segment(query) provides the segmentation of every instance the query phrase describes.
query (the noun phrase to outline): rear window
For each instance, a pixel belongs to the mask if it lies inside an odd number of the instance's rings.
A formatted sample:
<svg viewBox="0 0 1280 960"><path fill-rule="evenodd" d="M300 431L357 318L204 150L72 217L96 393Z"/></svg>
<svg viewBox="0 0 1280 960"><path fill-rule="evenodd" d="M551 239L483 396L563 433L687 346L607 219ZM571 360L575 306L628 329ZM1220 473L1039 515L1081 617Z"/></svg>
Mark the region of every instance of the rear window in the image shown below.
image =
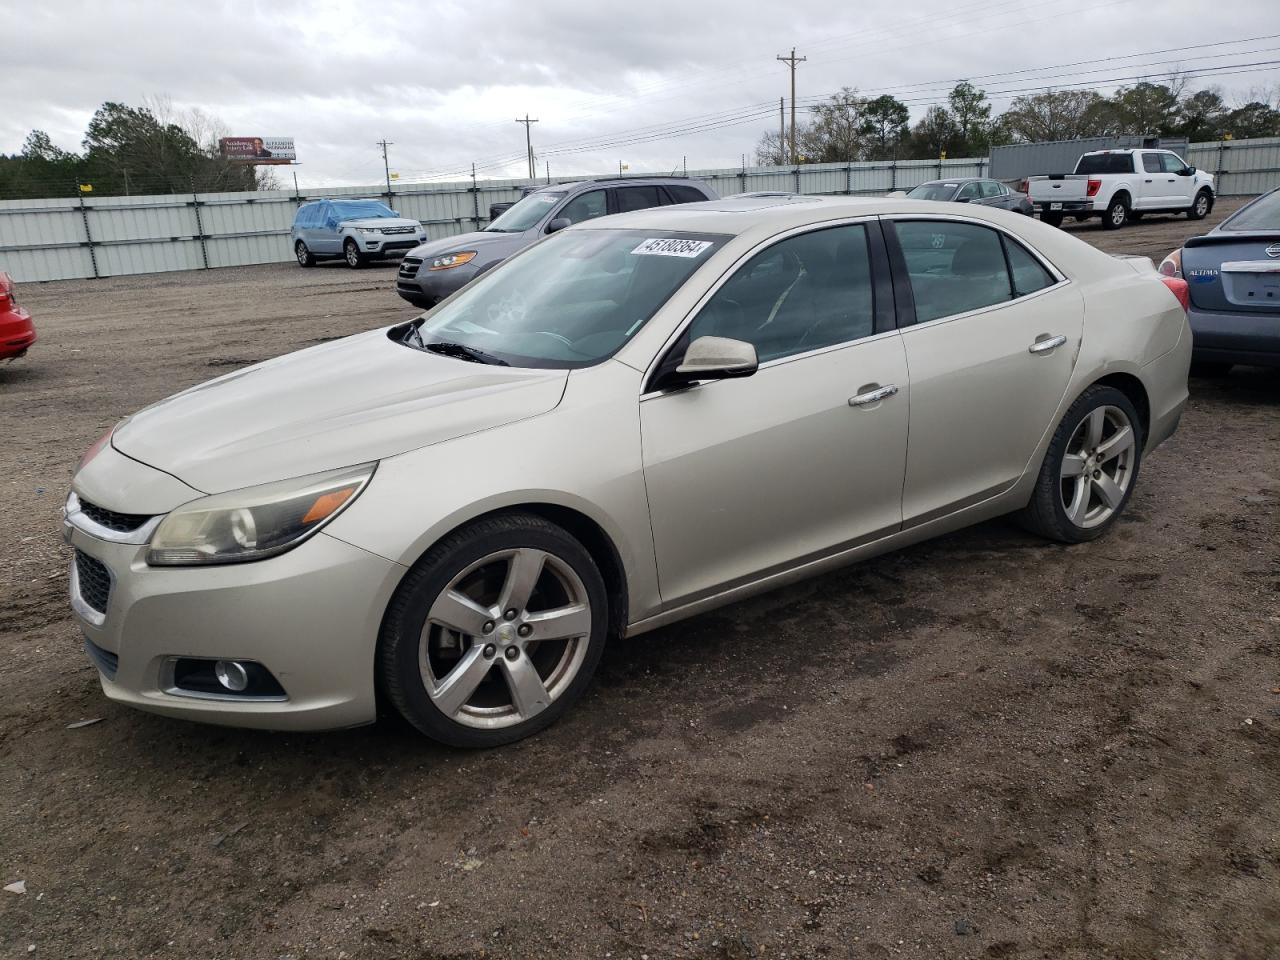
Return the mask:
<svg viewBox="0 0 1280 960"><path fill-rule="evenodd" d="M1121 174L1134 172L1133 155L1120 153L1102 153L1100 154L1089 154L1080 158L1075 173L1080 174Z"/></svg>
<svg viewBox="0 0 1280 960"><path fill-rule="evenodd" d="M1222 231L1273 231L1280 230L1280 190L1274 190L1239 211L1222 223L1218 229Z"/></svg>
<svg viewBox="0 0 1280 960"><path fill-rule="evenodd" d="M691 202L699 202L704 201L708 198L701 192L694 187L682 185L665 185L664 189L672 198L672 202L676 204Z"/></svg>

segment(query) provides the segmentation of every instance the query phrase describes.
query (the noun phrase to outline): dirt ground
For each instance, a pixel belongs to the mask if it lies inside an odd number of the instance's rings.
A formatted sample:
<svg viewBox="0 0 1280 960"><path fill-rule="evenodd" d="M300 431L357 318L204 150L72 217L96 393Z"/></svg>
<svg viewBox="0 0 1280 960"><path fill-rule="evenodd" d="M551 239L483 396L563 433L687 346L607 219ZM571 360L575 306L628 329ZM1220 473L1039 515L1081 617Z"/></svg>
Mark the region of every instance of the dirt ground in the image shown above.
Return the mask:
<svg viewBox="0 0 1280 960"><path fill-rule="evenodd" d="M23 286L42 338L26 359L0 368L0 657L0 885L25 880L25 894L0 892L0 957L351 958L1053 958L1277 958L1280 950L1280 374L1245 368L1220 381L1196 380L1180 433L1147 460L1125 520L1102 541L1074 547L1047 544L998 521L611 646L588 696L554 729L512 748L473 754L439 748L392 723L325 736L252 733L187 724L119 708L104 700L69 613L58 513L74 461L107 426L140 406L233 367L413 315L392 292L394 269L279 266ZM1165 217L1109 234L1093 223L1070 229L1105 248L1160 257L1203 226Z"/></svg>

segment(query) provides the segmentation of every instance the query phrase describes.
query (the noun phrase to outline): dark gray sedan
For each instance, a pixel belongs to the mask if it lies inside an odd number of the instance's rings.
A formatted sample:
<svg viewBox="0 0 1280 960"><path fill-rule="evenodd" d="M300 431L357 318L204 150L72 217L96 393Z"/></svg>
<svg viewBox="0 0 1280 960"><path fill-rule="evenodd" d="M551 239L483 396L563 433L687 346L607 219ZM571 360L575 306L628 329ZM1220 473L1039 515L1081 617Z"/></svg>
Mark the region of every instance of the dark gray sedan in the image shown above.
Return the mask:
<svg viewBox="0 0 1280 960"><path fill-rule="evenodd" d="M1026 194L1013 190L999 181L979 178L955 178L931 181L918 185L907 193L907 198L925 200L959 202L1004 209L1030 216L1035 210Z"/></svg>
<svg viewBox="0 0 1280 960"><path fill-rule="evenodd" d="M1280 187L1246 204L1204 236L1194 237L1160 263L1161 274L1184 278L1188 283L1190 298L1188 315L1194 338L1193 372L1202 375L1226 373L1233 364L1280 367Z"/></svg>

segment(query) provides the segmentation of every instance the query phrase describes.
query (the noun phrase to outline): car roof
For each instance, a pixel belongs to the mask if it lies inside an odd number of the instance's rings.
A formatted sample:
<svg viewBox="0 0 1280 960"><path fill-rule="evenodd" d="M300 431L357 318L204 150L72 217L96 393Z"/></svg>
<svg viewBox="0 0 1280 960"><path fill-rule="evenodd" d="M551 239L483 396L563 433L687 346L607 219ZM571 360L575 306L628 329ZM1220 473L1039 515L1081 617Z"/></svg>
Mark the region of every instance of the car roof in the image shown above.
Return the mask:
<svg viewBox="0 0 1280 960"><path fill-rule="evenodd" d="M577 189L591 186L610 185L651 185L656 184L689 185L704 190L709 189L705 183L692 178L658 175L647 177L608 177L562 182L544 185L534 192Z"/></svg>
<svg viewBox="0 0 1280 960"><path fill-rule="evenodd" d="M976 182L991 179L987 177L953 177L951 178L944 178L927 181L915 186L924 186L936 184L961 184L971 182Z"/></svg>

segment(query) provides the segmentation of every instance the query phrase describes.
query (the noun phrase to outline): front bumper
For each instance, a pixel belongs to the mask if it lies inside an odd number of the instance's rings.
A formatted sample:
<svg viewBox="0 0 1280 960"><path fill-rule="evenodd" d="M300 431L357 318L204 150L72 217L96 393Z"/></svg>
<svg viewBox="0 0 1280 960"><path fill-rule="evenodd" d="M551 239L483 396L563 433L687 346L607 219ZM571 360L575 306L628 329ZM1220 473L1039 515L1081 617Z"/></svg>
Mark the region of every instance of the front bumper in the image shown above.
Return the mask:
<svg viewBox="0 0 1280 960"><path fill-rule="evenodd" d="M146 545L105 541L69 523L64 531L71 546L106 567L110 587L91 596L101 611L86 601L73 563L72 610L90 646L85 647L99 671L103 691L110 699L143 710L207 723L281 730L316 730L355 726L375 720L374 657L381 617L404 568L321 532L286 554L257 562L206 567L156 568L145 565ZM256 700L230 694L213 698L173 691L172 666L174 657L255 661L270 671L284 689L284 699Z"/></svg>
<svg viewBox="0 0 1280 960"><path fill-rule="evenodd" d="M1280 310L1269 313L1232 313L1197 309L1193 304L1188 314L1194 338L1194 360L1202 362L1220 362L1267 366L1280 366Z"/></svg>
<svg viewBox="0 0 1280 960"><path fill-rule="evenodd" d="M420 257L405 256L397 275L397 291L402 298L424 309L429 309L476 277L480 270L468 264L448 270L429 271Z"/></svg>
<svg viewBox="0 0 1280 960"><path fill-rule="evenodd" d="M364 252L372 254L383 254L402 253L421 245L426 240L425 236L419 237L408 235L367 235L361 234L356 236L360 249Z"/></svg>

